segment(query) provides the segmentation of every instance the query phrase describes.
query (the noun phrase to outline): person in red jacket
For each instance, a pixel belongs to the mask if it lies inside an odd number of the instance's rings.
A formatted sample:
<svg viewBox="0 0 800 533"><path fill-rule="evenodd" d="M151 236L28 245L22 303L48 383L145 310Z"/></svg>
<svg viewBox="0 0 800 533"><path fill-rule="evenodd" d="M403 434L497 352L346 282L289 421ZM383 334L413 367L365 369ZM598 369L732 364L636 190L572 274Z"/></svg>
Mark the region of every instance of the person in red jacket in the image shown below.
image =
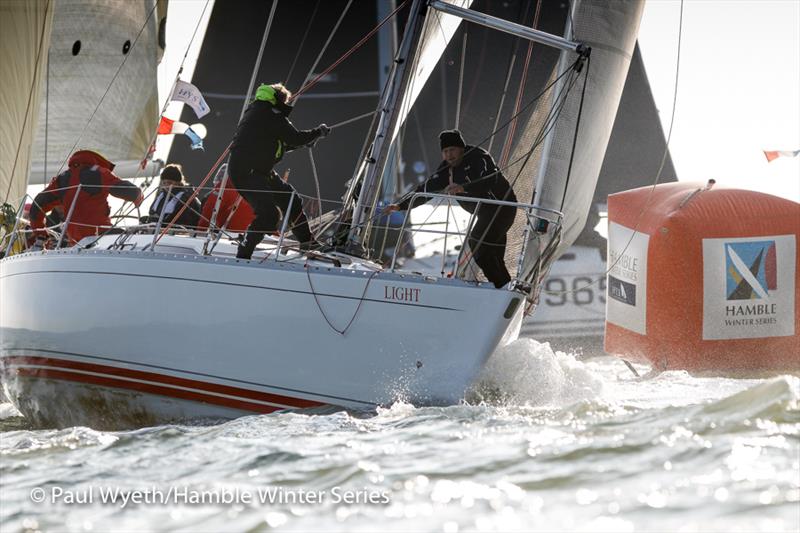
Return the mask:
<svg viewBox="0 0 800 533"><path fill-rule="evenodd" d="M255 213L250 205L236 190L232 182L228 180L220 202L219 210L216 217L215 226L220 227L224 226L227 231L238 233L244 233L255 217ZM202 211L198 227L201 231L208 228L219 194L221 182L217 180L214 188L204 201L202 207Z"/></svg>
<svg viewBox="0 0 800 533"><path fill-rule="evenodd" d="M131 183L121 179L112 172L115 165L96 152L80 149L69 158L68 168L53 178L48 186L36 196L30 210L30 219L31 227L34 231L33 239L44 238L45 214L60 206L68 217L72 207L72 212L69 223L65 230L71 244L91 235L98 235L111 226L110 215L110 207L107 200L109 194L118 198L132 202L137 206L144 200L140 189Z"/></svg>

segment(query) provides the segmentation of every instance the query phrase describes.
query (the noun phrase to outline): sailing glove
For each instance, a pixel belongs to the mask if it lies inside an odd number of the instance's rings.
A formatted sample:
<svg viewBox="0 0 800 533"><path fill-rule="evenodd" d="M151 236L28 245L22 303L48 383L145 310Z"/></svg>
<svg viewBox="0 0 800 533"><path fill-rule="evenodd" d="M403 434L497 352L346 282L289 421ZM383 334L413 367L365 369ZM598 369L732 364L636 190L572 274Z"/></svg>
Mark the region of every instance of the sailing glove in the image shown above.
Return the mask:
<svg viewBox="0 0 800 533"><path fill-rule="evenodd" d="M325 137L331 132L331 128L325 124L324 123L319 125L317 129L320 131L320 137Z"/></svg>

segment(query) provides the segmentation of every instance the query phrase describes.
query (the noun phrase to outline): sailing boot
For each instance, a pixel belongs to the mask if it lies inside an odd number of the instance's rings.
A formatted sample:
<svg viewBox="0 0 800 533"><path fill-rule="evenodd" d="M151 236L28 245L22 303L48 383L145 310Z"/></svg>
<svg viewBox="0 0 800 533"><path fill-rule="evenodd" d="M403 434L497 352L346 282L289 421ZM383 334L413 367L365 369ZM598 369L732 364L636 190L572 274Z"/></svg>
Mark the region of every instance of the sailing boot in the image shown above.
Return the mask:
<svg viewBox="0 0 800 533"><path fill-rule="evenodd" d="M237 259L250 259L256 247L261 241L265 234L262 232L256 232L248 231L242 243L240 243L237 249Z"/></svg>

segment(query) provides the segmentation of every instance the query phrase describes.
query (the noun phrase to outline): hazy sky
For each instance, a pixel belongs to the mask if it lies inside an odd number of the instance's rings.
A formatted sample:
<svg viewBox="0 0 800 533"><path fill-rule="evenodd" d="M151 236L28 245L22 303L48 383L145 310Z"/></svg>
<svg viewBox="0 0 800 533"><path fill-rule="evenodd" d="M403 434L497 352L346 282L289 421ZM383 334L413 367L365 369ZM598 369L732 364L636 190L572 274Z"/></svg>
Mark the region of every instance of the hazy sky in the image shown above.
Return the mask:
<svg viewBox="0 0 800 533"><path fill-rule="evenodd" d="M800 0L685 0L684 5L682 45L675 123L670 148L679 179L704 181L711 177L724 185L761 191L800 201L800 158L781 158L768 164L761 150L800 150ZM639 39L647 72L666 133L669 124L674 88L680 0L648 0L640 29Z"/></svg>
<svg viewBox="0 0 800 533"><path fill-rule="evenodd" d="M767 164L762 149L800 150L800 0L685 0L680 71L676 114L670 148L679 179L705 181L712 177L721 185L758 190L800 201L800 158L782 158ZM645 64L666 134L671 113L675 75L680 0L647 0L639 36ZM159 72L161 94L166 94L205 4L204 0L170 1L168 17L167 50ZM213 4L211 0L184 70L183 79L191 79L194 63ZM169 137L161 137L157 156L165 157ZM166 116L178 118L182 104L172 103Z"/></svg>

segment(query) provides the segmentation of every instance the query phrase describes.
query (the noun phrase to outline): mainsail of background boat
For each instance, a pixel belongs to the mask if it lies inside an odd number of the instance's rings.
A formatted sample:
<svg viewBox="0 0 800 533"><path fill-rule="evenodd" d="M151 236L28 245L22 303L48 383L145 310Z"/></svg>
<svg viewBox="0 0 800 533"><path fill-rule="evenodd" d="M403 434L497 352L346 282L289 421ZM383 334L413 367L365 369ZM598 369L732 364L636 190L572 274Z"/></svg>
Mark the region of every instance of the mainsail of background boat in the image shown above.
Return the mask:
<svg viewBox="0 0 800 533"><path fill-rule="evenodd" d="M73 147L97 150L120 166L135 167L146 155L158 122L157 67L164 49L167 0L60 0L52 2L54 11L48 67L46 49L38 107L38 124L32 148L30 184L46 182L59 171Z"/></svg>

